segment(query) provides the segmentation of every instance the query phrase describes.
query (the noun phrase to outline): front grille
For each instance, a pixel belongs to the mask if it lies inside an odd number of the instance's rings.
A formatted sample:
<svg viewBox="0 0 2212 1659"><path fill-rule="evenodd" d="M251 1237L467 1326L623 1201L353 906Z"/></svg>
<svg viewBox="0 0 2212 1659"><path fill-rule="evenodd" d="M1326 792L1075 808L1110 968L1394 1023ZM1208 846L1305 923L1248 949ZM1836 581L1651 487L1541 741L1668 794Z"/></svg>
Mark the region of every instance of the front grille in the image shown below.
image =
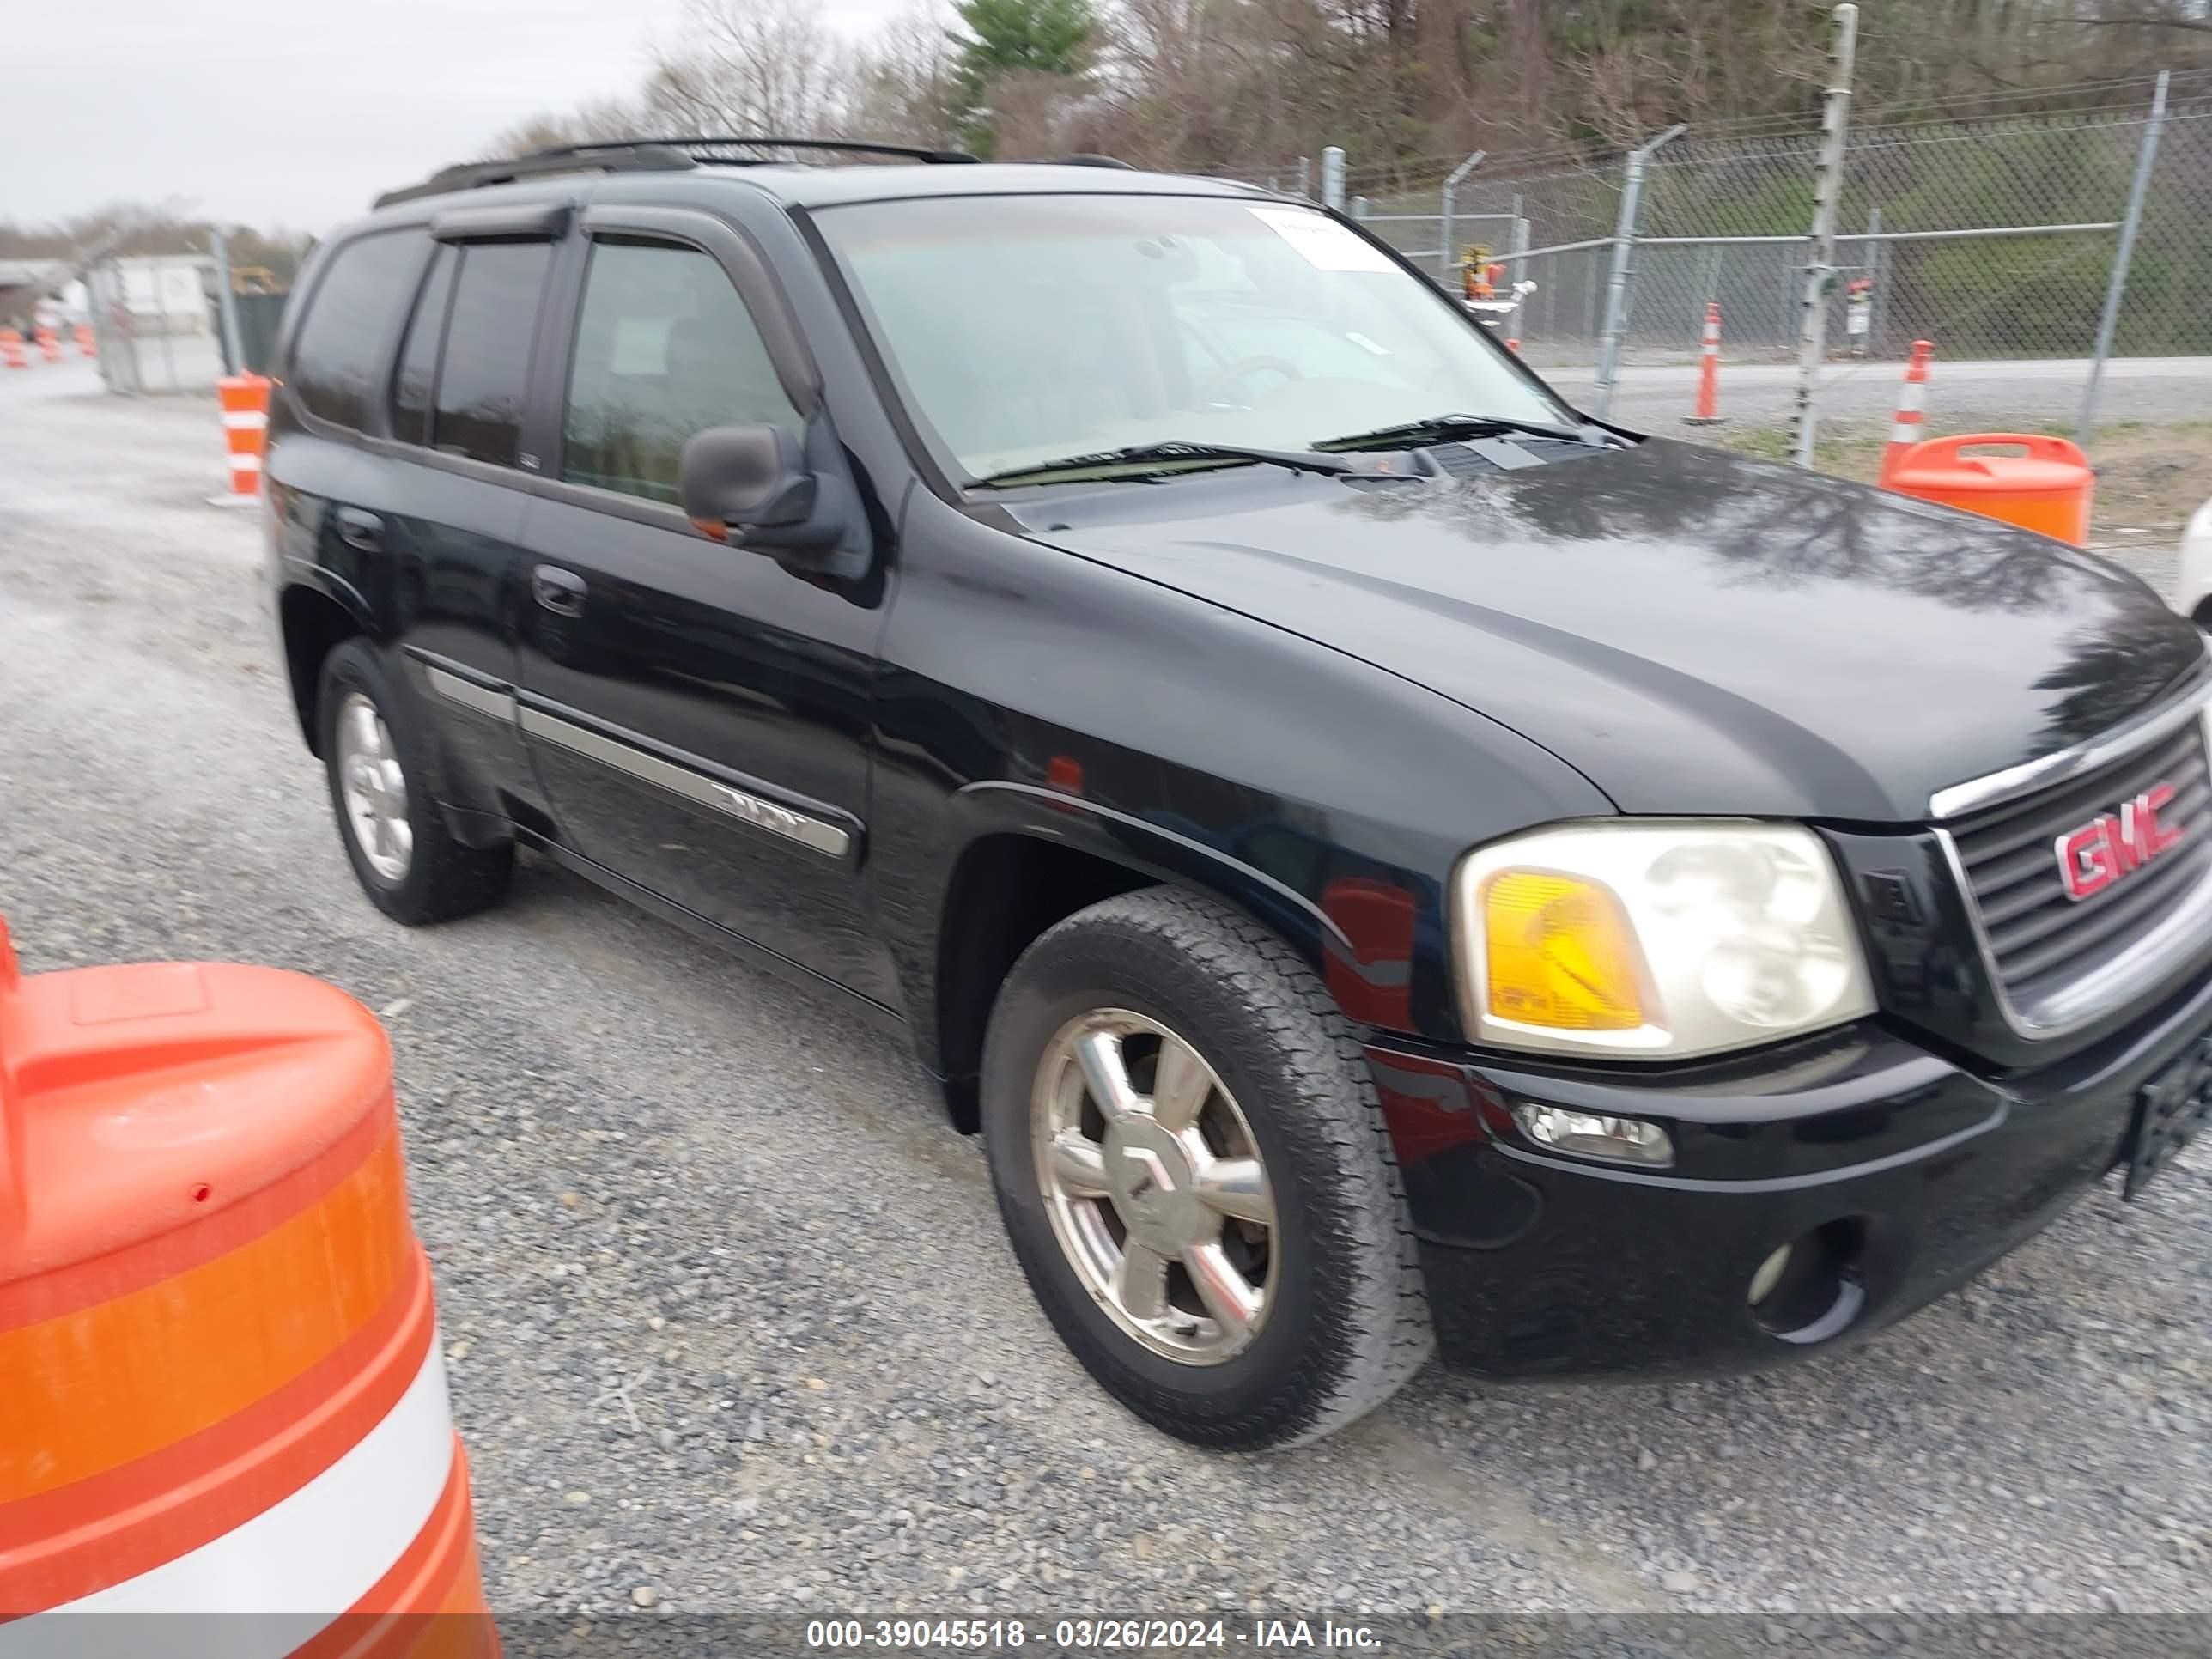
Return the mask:
<svg viewBox="0 0 2212 1659"><path fill-rule="evenodd" d="M2125 952L2212 868L2212 778L2200 724L2192 719L2179 730L2091 775L1950 821L1946 826L1953 837L1970 899L1983 927L1990 968L2014 1009L2033 1021L2036 1006ZM2173 799L2158 814L2160 826L2180 828L2184 837L2172 849L2085 900L2067 896L2056 848L2058 839L2163 781L2173 789Z"/></svg>

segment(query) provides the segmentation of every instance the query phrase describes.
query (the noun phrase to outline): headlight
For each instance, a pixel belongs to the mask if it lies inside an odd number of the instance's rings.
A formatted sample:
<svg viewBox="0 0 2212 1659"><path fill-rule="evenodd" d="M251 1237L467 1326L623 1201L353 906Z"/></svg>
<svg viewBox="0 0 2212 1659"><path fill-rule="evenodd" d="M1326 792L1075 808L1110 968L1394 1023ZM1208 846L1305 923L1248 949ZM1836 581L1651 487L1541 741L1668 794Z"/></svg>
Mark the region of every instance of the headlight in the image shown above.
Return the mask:
<svg viewBox="0 0 2212 1659"><path fill-rule="evenodd" d="M1452 896L1463 1017L1475 1040L1502 1047L1671 1059L1715 1053L1844 1022L1875 1007L1864 961L1832 860L1821 842L1802 827L1753 823L1624 820L1548 829L1481 848L1461 860Z"/></svg>

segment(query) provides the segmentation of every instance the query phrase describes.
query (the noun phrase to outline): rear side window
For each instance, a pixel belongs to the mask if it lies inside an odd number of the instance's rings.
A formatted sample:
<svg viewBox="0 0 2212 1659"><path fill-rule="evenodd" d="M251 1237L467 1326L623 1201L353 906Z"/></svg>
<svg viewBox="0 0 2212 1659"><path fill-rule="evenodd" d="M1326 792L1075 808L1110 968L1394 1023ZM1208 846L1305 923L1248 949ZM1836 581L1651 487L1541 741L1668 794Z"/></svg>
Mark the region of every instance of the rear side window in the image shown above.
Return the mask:
<svg viewBox="0 0 2212 1659"><path fill-rule="evenodd" d="M427 441L431 395L440 346L443 336L453 271L459 258L458 250L448 245L439 246L402 344L393 384L392 425L393 436L409 443L422 444Z"/></svg>
<svg viewBox="0 0 2212 1659"><path fill-rule="evenodd" d="M431 244L423 231L412 229L365 236L335 251L314 291L291 354L289 380L292 390L312 414L343 427L361 430L380 392L387 353L399 315L411 298Z"/></svg>
<svg viewBox="0 0 2212 1659"><path fill-rule="evenodd" d="M550 245L543 242L476 243L461 247L436 385L431 441L437 449L501 465L514 466L539 298L550 260Z"/></svg>
<svg viewBox="0 0 2212 1659"><path fill-rule="evenodd" d="M564 425L562 478L660 502L676 504L681 452L689 437L707 427L766 422L798 433L805 424L779 383L751 316L720 264L702 252L665 245L602 240L592 249L579 321Z"/></svg>

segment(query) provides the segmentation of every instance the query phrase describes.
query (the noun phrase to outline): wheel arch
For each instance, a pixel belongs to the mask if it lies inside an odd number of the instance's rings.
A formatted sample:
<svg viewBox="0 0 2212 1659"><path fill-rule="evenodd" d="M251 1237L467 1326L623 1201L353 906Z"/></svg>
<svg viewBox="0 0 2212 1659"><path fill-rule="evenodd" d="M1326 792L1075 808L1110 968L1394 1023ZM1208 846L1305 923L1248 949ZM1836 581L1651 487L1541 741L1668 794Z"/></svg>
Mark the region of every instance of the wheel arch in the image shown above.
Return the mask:
<svg viewBox="0 0 2212 1659"><path fill-rule="evenodd" d="M958 793L970 830L954 859L936 913L927 991L919 1000L921 1057L944 1088L948 1113L963 1133L976 1129L975 1086L990 1012L1007 972L1030 944L1060 921L1101 900L1146 886L1169 885L1206 894L1245 912L1316 963L1342 932L1315 902L1243 860L1174 830L1033 785L994 781L971 784Z"/></svg>
<svg viewBox="0 0 2212 1659"><path fill-rule="evenodd" d="M307 582L293 582L283 588L278 600L278 614L289 686L303 738L310 752L320 757L320 742L316 706L322 667L331 652L347 639L368 635L370 631L361 616L323 588Z"/></svg>

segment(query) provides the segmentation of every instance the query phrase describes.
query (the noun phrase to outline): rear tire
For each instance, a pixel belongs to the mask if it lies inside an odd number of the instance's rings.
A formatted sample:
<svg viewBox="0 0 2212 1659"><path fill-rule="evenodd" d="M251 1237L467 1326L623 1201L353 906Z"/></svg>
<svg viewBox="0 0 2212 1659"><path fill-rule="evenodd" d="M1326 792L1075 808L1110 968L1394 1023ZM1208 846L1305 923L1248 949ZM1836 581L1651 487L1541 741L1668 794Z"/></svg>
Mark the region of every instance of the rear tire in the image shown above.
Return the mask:
<svg viewBox="0 0 2212 1659"><path fill-rule="evenodd" d="M501 902L511 884L513 843L473 848L453 836L429 790L422 738L408 725L380 661L362 639L343 641L329 653L321 668L316 708L319 742L341 837L362 890L384 915L409 926L426 925L471 914Z"/></svg>
<svg viewBox="0 0 2212 1659"><path fill-rule="evenodd" d="M1434 1347L1399 1172L1359 1040L1310 968L1277 937L1240 914L1196 895L1154 888L1109 899L1065 920L1039 938L1011 969L990 1018L980 1107L991 1170L1012 1245L1040 1304L1072 1352L1110 1394L1158 1429L1194 1445L1226 1450L1295 1444L1317 1438L1373 1409L1416 1373ZM1148 1272L1154 1257L1165 1261L1165 1290ZM1102 1086L1122 1115L1103 1110Z"/></svg>

